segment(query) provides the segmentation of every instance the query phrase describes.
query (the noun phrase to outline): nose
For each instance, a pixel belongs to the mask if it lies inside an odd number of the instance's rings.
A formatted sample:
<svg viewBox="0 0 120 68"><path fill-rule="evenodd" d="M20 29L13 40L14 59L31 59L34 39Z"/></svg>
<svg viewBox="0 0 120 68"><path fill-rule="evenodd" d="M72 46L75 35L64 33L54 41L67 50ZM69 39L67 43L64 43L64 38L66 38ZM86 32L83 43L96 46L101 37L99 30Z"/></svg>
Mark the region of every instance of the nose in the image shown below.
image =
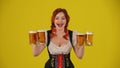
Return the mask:
<svg viewBox="0 0 120 68"><path fill-rule="evenodd" d="M60 22L62 22L62 19L57 20Z"/></svg>

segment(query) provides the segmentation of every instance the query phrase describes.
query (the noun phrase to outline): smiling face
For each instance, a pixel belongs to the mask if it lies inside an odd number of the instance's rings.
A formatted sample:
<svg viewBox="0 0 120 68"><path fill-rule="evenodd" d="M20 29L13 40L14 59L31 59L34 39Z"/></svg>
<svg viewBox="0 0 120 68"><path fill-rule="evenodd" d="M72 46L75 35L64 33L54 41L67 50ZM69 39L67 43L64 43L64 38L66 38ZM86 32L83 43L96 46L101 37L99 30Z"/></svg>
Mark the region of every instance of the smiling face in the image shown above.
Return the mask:
<svg viewBox="0 0 120 68"><path fill-rule="evenodd" d="M57 30L58 29L64 29L64 28L66 25L66 18L63 12L59 12L55 17L54 24Z"/></svg>

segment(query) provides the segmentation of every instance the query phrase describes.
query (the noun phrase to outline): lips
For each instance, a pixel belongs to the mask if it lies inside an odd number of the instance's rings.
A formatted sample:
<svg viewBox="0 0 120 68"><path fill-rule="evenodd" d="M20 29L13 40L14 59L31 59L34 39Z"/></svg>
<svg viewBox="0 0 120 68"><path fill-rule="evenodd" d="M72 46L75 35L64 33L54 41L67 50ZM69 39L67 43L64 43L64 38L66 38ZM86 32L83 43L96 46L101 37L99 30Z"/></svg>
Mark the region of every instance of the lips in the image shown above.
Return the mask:
<svg viewBox="0 0 120 68"><path fill-rule="evenodd" d="M59 27L62 27L64 25L61 23L56 25Z"/></svg>

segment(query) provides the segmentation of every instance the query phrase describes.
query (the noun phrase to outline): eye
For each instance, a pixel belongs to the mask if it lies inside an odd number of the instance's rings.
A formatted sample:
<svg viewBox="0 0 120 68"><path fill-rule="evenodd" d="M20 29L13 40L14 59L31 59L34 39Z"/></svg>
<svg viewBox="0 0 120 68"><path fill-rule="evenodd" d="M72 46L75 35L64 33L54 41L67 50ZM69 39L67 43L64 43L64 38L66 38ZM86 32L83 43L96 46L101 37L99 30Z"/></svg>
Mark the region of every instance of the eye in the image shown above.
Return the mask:
<svg viewBox="0 0 120 68"><path fill-rule="evenodd" d="M64 20L67 18L63 17L60 19Z"/></svg>
<svg viewBox="0 0 120 68"><path fill-rule="evenodd" d="M59 18L60 17L56 17L55 20L58 20Z"/></svg>

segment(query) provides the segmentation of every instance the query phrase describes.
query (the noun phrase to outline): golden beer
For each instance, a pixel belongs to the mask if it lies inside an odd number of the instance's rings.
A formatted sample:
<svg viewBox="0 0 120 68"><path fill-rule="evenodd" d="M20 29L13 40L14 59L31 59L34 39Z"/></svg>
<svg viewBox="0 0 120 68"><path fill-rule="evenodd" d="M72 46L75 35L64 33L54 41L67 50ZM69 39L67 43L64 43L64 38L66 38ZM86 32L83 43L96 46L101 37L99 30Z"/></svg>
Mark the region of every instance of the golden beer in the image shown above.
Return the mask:
<svg viewBox="0 0 120 68"><path fill-rule="evenodd" d="M80 46L84 45L85 38L85 34L79 34L81 33L77 34L77 44Z"/></svg>
<svg viewBox="0 0 120 68"><path fill-rule="evenodd" d="M34 31L29 31L29 43L32 44L36 44L37 41L36 34L38 32Z"/></svg>
<svg viewBox="0 0 120 68"><path fill-rule="evenodd" d="M37 34L38 32L38 42L43 43L45 43L45 31L43 30L38 30Z"/></svg>
<svg viewBox="0 0 120 68"><path fill-rule="evenodd" d="M92 45L93 43L92 44L93 40L93 33L91 32L86 32L86 44L88 45Z"/></svg>

